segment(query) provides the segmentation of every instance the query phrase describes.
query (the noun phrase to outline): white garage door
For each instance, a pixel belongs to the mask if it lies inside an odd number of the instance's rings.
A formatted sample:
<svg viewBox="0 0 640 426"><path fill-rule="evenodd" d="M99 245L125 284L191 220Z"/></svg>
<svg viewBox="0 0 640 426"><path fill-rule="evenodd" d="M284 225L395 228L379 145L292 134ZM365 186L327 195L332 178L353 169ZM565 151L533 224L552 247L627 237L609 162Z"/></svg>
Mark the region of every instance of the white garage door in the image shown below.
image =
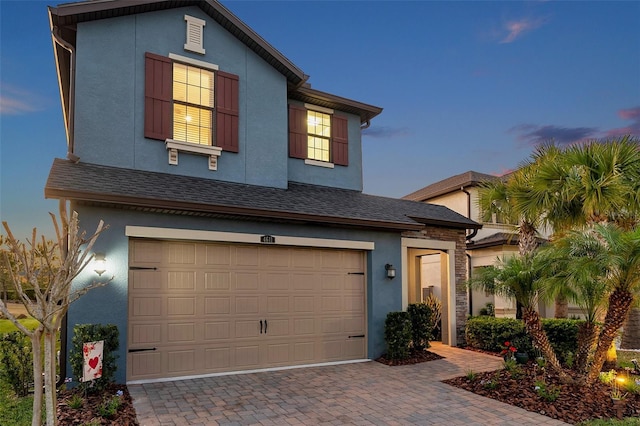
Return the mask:
<svg viewBox="0 0 640 426"><path fill-rule="evenodd" d="M142 239L130 239L129 306L127 381L197 375L202 374L365 358L365 257L362 251L216 243L161 241Z"/></svg>

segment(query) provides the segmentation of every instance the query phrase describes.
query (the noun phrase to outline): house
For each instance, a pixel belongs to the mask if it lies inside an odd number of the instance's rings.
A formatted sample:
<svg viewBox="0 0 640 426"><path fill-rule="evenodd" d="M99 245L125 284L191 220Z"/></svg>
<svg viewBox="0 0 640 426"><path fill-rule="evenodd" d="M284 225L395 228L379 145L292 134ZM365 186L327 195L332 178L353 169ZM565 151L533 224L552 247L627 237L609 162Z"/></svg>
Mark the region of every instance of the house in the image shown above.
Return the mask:
<svg viewBox="0 0 640 426"><path fill-rule="evenodd" d="M418 299L410 272L422 253L441 252L448 271L443 282L443 342L452 346L462 341L467 302L463 283L465 275L465 234L481 226L447 207L363 194L361 133L383 109L317 90L309 85L307 75L216 0L146 1L115 0L72 3L49 8L53 44L68 142L67 159L54 159L45 189L46 197L68 202L89 231L101 218L110 226L93 248L107 266L87 268L73 283L77 287L114 277L108 285L89 292L69 308L67 333L78 323L114 323L120 330L118 382L134 383L261 369L374 359L385 351L383 332L386 315Z"/></svg>
<svg viewBox="0 0 640 426"><path fill-rule="evenodd" d="M473 276L474 270L495 264L496 259L519 254L517 224L509 223L508 219L494 215L491 221L483 221L478 203L478 191L482 184L505 178L473 171L468 171L428 185L403 197L403 199L445 206L470 219L482 224L482 229L470 233L466 237L467 276ZM479 315L482 309L489 303L493 305L496 317L516 317L516 306L514 301L488 294L480 290L469 290L468 298L470 315ZM422 258L421 269L421 287L425 293L431 292L438 295L441 287L440 272L440 260L435 256ZM540 304L539 311L542 317L553 317L555 312L553 304ZM541 243L551 235L551 230L544 228L539 230ZM578 316L582 314L577 306L569 305L569 315Z"/></svg>

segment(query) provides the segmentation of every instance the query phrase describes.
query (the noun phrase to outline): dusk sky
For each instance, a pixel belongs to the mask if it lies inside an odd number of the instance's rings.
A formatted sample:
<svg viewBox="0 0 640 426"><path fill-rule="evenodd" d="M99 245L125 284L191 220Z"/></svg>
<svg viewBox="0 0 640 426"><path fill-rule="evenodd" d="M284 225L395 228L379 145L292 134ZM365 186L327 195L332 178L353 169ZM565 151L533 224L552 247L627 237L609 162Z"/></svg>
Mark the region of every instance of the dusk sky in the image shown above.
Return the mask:
<svg viewBox="0 0 640 426"><path fill-rule="evenodd" d="M515 168L528 157L535 145L552 139L561 144L625 134L640 136L640 1L563 2L545 1L522 2L350 1L222 1L224 5L306 73L313 88L384 108L363 136L364 193L400 197L429 184L469 170L498 175ZM53 238L49 211L57 213L57 201L44 199L44 185L54 157L65 158L66 142L46 6L63 2L19 1L0 0L0 215L23 240L34 226ZM80 224L92 232L96 224Z"/></svg>

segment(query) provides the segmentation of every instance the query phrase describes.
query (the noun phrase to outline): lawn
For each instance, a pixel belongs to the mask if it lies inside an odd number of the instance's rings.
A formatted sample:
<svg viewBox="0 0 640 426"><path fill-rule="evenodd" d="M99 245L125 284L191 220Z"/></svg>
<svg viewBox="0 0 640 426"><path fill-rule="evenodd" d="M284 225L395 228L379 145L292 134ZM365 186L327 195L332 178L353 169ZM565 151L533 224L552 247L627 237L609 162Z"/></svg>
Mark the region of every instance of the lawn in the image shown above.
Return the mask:
<svg viewBox="0 0 640 426"><path fill-rule="evenodd" d="M11 388L8 384L0 380L0 424L5 425L26 426L31 425L33 397L29 396L21 398L16 397Z"/></svg>
<svg viewBox="0 0 640 426"><path fill-rule="evenodd" d="M18 331L17 327L8 319L2 319L0 322L0 334L5 334L11 332ZM26 318L17 320L27 328L31 330L35 329L39 325L38 321L32 318Z"/></svg>

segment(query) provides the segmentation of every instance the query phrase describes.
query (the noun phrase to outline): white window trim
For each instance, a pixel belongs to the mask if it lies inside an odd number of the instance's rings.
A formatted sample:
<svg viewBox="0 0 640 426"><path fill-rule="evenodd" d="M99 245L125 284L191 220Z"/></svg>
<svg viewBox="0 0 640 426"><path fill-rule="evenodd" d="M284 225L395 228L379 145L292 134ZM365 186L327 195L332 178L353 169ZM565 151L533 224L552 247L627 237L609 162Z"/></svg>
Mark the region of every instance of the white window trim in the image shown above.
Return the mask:
<svg viewBox="0 0 640 426"><path fill-rule="evenodd" d="M327 114L334 114L334 110L332 109L319 106L312 104L305 103L304 106L306 109Z"/></svg>
<svg viewBox="0 0 640 426"><path fill-rule="evenodd" d="M209 156L209 170L217 171L217 158L222 154L222 149L215 146L211 146L201 145L189 142L179 141L171 139L166 139L165 144L167 151L168 149L169 165L178 165L178 152L181 151L194 154Z"/></svg>
<svg viewBox="0 0 640 426"><path fill-rule="evenodd" d="M309 159L305 159L305 165L309 165L314 166L329 168L333 169L335 167L333 163L320 161L320 160Z"/></svg>
<svg viewBox="0 0 640 426"><path fill-rule="evenodd" d="M183 16L186 23L186 42L184 45L184 50L190 51L201 54L205 55L205 50L203 46L204 27L207 23L204 20L187 15ZM197 31L198 35L197 39L191 36L191 31L189 30L193 28Z"/></svg>
<svg viewBox="0 0 640 426"><path fill-rule="evenodd" d="M203 61L198 60L172 53L169 53L168 57L175 61L192 65L202 68L208 69L216 72L219 68L219 66L215 64Z"/></svg>
<svg viewBox="0 0 640 426"><path fill-rule="evenodd" d="M129 237L163 239L190 240L198 241L244 243L266 245L271 245L260 241L262 235L258 234L198 230L154 227L136 226L129 225L125 227L125 235ZM365 250L375 250L375 242L371 241L363 241L284 236L280 235L273 235L276 243L272 245L286 246L329 248Z"/></svg>

